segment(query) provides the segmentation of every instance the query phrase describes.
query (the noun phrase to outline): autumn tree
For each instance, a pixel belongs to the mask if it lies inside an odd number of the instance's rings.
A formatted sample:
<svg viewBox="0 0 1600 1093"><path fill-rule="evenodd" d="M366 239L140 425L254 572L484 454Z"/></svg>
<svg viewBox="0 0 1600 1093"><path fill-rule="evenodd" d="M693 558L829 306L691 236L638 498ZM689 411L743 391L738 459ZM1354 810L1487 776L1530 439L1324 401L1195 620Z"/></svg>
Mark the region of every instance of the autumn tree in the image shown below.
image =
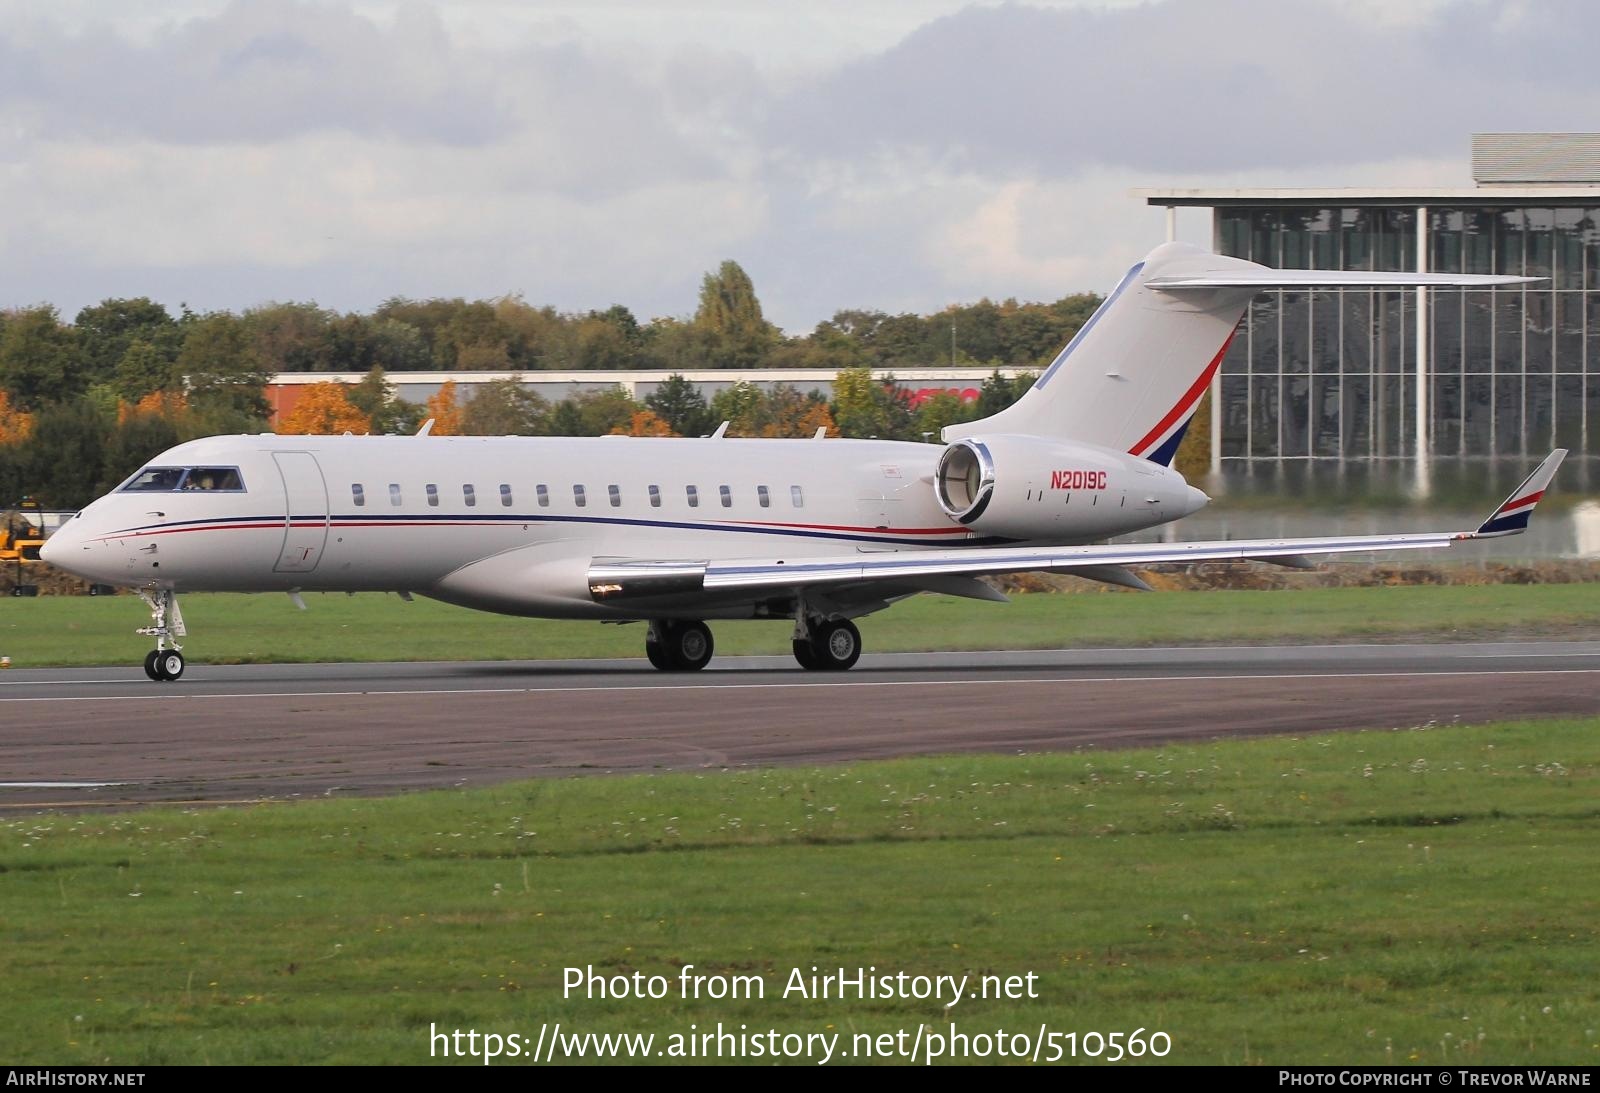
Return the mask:
<svg viewBox="0 0 1600 1093"><path fill-rule="evenodd" d="M32 434L34 422L34 415L26 412L15 406L8 392L0 388L0 445L12 444L27 440Z"/></svg>
<svg viewBox="0 0 1600 1093"><path fill-rule="evenodd" d="M612 435L626 435L638 437L670 437L675 435L666 422L649 409L636 410L626 427L618 426L611 429Z"/></svg>
<svg viewBox="0 0 1600 1093"><path fill-rule="evenodd" d="M458 401L456 385L453 380L447 380L437 392L426 400L426 416L433 420L432 435L460 435L462 430L462 409Z"/></svg>
<svg viewBox="0 0 1600 1093"><path fill-rule="evenodd" d="M293 409L278 422L276 431L281 434L337 435L344 433L367 433L371 426L370 416L351 403L342 384L327 382L306 385Z"/></svg>

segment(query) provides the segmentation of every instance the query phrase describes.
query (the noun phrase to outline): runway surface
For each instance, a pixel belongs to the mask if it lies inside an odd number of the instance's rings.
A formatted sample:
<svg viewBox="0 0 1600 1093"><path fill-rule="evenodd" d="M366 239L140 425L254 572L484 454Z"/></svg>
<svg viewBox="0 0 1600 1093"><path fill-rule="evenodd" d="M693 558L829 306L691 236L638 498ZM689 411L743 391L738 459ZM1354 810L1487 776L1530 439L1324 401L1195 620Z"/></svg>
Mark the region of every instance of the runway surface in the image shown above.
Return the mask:
<svg viewBox="0 0 1600 1093"><path fill-rule="evenodd" d="M365 795L566 774L795 764L962 751L1015 752L1148 744L1165 741L1549 715L1600 715L1600 642L1206 648L868 655L848 674L802 672L787 657L720 658L701 674L663 674L639 660L536 662L195 666L176 684L152 684L139 668L15 670L0 675L0 810Z"/></svg>

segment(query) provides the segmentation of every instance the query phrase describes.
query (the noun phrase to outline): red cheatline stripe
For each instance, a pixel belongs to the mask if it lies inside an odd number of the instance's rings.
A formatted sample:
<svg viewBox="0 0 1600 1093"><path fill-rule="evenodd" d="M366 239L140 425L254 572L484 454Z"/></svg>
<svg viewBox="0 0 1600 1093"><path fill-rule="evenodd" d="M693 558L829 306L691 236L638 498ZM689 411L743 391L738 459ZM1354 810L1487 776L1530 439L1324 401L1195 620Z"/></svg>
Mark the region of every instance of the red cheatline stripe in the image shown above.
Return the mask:
<svg viewBox="0 0 1600 1093"><path fill-rule="evenodd" d="M1148 433L1130 449L1130 454L1143 455L1170 432L1171 428L1190 411L1202 396L1228 350L1237 331L1237 326L1200 376L1165 417Z"/></svg>
<svg viewBox="0 0 1600 1093"><path fill-rule="evenodd" d="M1508 512L1513 509L1527 505L1534 505L1542 498L1544 491L1541 490L1516 500L1510 501L1501 507L1498 514L1503 514Z"/></svg>

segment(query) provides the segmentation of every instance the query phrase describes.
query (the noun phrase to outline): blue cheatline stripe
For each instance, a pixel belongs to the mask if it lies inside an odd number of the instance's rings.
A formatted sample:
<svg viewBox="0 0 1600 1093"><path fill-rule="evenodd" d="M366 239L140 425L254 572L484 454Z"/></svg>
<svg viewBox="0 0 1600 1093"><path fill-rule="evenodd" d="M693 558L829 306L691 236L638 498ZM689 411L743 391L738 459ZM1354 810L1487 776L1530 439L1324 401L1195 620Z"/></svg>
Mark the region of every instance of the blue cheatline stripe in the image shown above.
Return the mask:
<svg viewBox="0 0 1600 1093"><path fill-rule="evenodd" d="M1187 430L1193 419L1193 413L1190 417L1181 424L1171 436L1156 449L1148 454L1145 458L1163 466L1171 466Z"/></svg>
<svg viewBox="0 0 1600 1093"><path fill-rule="evenodd" d="M1087 336L1097 323L1110 309L1120 296L1134 280L1143 268L1145 263L1141 262L1132 267L1111 294L1107 297L1050 365L1040 376L1034 385L1034 389L1043 389L1056 372L1065 362L1075 349Z"/></svg>
<svg viewBox="0 0 1600 1093"><path fill-rule="evenodd" d="M1529 525L1533 509L1530 508L1514 515L1493 517L1478 529L1478 534L1491 534L1510 531L1525 531Z"/></svg>
<svg viewBox="0 0 1600 1093"><path fill-rule="evenodd" d="M1017 540L996 536L962 539L954 543L946 538L896 536L761 526L734 526L710 523L680 522L613 517L585 517L550 514L358 514L320 514L295 515L293 521L314 521L316 526L337 525L341 522L414 524L425 523L444 525L470 522L488 524L549 523L631 526L679 530L785 536L839 541L919 546L966 547L1008 544ZM231 525L272 523L283 524L284 515L182 521L145 525L106 534L103 538L208 525L221 525L220 531Z"/></svg>

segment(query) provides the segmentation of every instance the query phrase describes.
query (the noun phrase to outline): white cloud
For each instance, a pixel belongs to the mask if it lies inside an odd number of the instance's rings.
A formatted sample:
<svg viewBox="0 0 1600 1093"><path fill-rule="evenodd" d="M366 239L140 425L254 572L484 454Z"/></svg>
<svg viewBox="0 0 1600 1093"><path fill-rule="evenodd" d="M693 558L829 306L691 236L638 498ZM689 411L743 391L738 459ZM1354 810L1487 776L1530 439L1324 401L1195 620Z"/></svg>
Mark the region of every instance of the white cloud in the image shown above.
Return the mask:
<svg viewBox="0 0 1600 1093"><path fill-rule="evenodd" d="M624 302L644 316L691 311L700 274L730 256L750 270L770 317L798 331L848 305L924 311L976 296L1039 298L1105 288L1164 234L1163 216L1127 193L1134 186L1467 184L1467 134L1478 129L1589 129L1600 105L1587 44L1600 34L1600 6L1573 0L1510 8L1480 0L1430 0L1378 19L1371 0L1286 4L1256 0L967 6L953 0L824 0L796 16L790 4L689 0L642 6L625 3L247 3L210 0L116 7L68 0L47 10L0 0L0 306L51 297L69 313L108 294L154 294L210 307L244 307L274 296L365 309L388 295L485 295L521 289L531 301L578 309ZM1183 237L1210 242L1203 216L1184 214Z"/></svg>

